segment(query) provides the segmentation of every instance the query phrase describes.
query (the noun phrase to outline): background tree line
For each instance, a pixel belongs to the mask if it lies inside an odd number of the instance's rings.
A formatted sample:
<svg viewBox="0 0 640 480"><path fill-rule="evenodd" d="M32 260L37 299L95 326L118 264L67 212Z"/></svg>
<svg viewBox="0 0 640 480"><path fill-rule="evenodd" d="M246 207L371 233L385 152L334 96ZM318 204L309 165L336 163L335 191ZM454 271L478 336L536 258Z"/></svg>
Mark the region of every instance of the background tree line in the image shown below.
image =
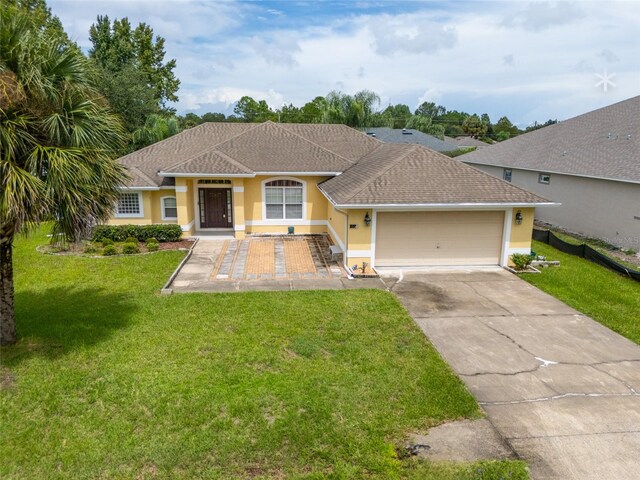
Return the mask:
<svg viewBox="0 0 640 480"><path fill-rule="evenodd" d="M557 122L551 119L542 124L535 123L523 130L518 128L505 115L493 124L488 114L471 114L448 109L432 102L424 102L412 112L410 106L403 104L390 105L380 110L380 97L374 92L364 90L352 95L337 91L331 91L325 96L319 96L300 107L289 104L273 110L265 100L257 100L248 96L243 97L235 104L233 115L209 112L200 116L192 112L179 117L180 128L190 128L206 122L233 122L260 123L268 120L284 123L339 123L362 129L375 127L404 128L415 129L442 139L446 136L468 136L489 142L501 141Z"/></svg>

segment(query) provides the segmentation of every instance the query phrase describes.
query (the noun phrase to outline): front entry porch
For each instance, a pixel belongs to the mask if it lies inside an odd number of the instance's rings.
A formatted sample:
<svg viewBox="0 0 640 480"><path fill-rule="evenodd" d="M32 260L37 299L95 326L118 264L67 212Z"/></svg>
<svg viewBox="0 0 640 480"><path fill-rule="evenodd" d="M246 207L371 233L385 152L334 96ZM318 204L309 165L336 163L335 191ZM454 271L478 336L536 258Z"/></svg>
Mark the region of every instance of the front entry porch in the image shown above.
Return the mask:
<svg viewBox="0 0 640 480"><path fill-rule="evenodd" d="M327 235L257 235L242 239L231 239L219 240L200 237L189 260L184 264L171 284L166 287L172 292L269 290L324 289L336 289L349 288L347 274L340 262L331 259L329 249L330 242ZM377 282L369 287L380 288L384 285L377 279L372 279Z"/></svg>

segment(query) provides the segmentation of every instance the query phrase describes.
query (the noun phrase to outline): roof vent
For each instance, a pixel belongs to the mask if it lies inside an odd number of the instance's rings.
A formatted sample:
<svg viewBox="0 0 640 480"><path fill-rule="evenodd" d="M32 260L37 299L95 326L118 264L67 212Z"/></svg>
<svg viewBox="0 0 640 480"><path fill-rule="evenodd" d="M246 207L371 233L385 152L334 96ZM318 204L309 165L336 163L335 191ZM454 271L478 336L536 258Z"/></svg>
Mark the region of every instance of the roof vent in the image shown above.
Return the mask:
<svg viewBox="0 0 640 480"><path fill-rule="evenodd" d="M608 133L607 138L610 139L612 138L612 133Z"/></svg>
<svg viewBox="0 0 640 480"><path fill-rule="evenodd" d="M627 140L630 140L632 136L633 135L629 134L627 136Z"/></svg>
<svg viewBox="0 0 640 480"><path fill-rule="evenodd" d="M566 157L567 151L566 150L560 155L564 157L565 155Z"/></svg>
<svg viewBox="0 0 640 480"><path fill-rule="evenodd" d="M402 134L405 135L412 135L412 132L409 131L405 128L402 129Z"/></svg>

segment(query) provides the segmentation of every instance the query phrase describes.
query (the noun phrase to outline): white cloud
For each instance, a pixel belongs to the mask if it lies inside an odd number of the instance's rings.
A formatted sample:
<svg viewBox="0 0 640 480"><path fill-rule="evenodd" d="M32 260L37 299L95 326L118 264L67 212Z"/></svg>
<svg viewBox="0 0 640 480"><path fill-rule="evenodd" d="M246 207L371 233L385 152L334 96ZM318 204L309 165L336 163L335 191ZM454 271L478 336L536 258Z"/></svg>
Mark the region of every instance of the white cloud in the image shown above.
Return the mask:
<svg viewBox="0 0 640 480"><path fill-rule="evenodd" d="M211 104L223 104L229 107L235 103L244 96L250 96L257 99L265 99L271 108L278 108L282 106L284 102L284 95L273 90L264 91L231 87L220 87L211 89L204 88L188 93L184 95L183 102L185 110L198 110L202 105Z"/></svg>
<svg viewBox="0 0 640 480"><path fill-rule="evenodd" d="M637 34L640 13L633 3L530 3L451 3L444 7L415 3L414 13L382 14L336 12L317 20L270 13L258 3L202 2L75 2L55 0L50 3L54 13L60 16L67 31L86 48L88 29L98 13L116 17L128 16L134 25L143 20L151 25L155 32L166 37L167 58L177 58L176 74L182 81L178 111L230 111L234 102L244 95L266 100L273 108L289 102L298 106L335 88L351 94L366 88L379 94L384 102L405 103L412 108L423 101L436 101L451 109L489 113L493 119L507 114L513 122L529 123L554 118L563 119L640 93L640 40ZM615 61L617 86L606 94L593 87L595 74Z"/></svg>
<svg viewBox="0 0 640 480"><path fill-rule="evenodd" d="M527 30L540 31L555 27L569 24L577 21L586 16L581 7L575 3L565 1L553 2L537 2L531 2L518 11L510 14L504 18L503 25L510 27L513 26L519 26Z"/></svg>
<svg viewBox="0 0 640 480"><path fill-rule="evenodd" d="M435 22L412 15L401 15L397 16L383 15L371 19L369 26L374 38L374 47L377 53L384 55L399 53L427 54L437 52L438 50L452 48L457 42L457 33L454 26Z"/></svg>

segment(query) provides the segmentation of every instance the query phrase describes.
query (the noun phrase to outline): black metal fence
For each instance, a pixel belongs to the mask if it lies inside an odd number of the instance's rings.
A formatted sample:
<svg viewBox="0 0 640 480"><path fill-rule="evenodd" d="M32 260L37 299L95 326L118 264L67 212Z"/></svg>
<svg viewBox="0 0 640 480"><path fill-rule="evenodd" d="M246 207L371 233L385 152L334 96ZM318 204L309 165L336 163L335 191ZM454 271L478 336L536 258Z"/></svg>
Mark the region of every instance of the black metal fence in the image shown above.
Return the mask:
<svg viewBox="0 0 640 480"><path fill-rule="evenodd" d="M565 242L548 230L543 230L533 229L533 239L547 244L563 252L583 258L629 277L634 280L640 282L640 271L632 270L597 251L586 244L576 245Z"/></svg>

